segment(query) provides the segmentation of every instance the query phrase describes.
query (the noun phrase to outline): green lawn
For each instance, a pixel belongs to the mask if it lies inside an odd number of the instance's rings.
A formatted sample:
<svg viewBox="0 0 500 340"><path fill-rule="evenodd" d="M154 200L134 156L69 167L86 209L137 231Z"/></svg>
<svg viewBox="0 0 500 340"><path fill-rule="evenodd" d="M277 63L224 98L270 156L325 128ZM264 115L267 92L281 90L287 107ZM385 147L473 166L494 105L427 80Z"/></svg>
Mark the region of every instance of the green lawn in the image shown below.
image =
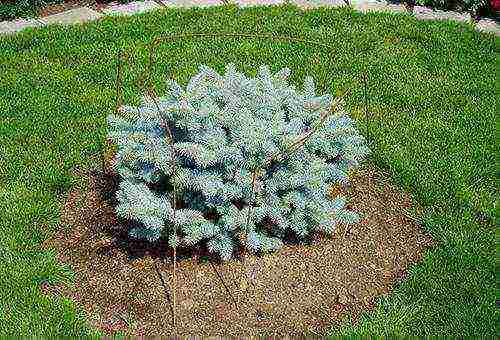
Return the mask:
<svg viewBox="0 0 500 340"><path fill-rule="evenodd" d="M239 9L227 7L184 11L168 10L130 18L110 18L81 27L50 27L0 39L0 334L76 335L95 333L86 327L80 310L67 300L48 298L39 293L38 283L43 280L54 282L71 280L71 272L56 262L53 254L41 251L40 244L58 229L58 210L65 195L76 180L71 174L72 167L90 167L103 151L107 116L114 108L115 54L121 48L130 50L136 64L125 72L126 102L134 101L137 89L132 82L140 73L147 57L146 46L156 36L163 33L201 32L268 32L298 36L330 44L334 53L304 44L236 39L190 39L161 47L158 52L161 62L154 77L158 85L167 70L184 82L195 72L198 64L204 63L219 69L231 61L250 74L262 63L270 64L273 70L288 65L293 71L293 81L300 82L307 73L313 75L323 90L338 94L353 86L348 102L362 130L372 142L372 162L391 171L395 180L427 208L423 225L438 245L426 254L423 262L411 268L409 277L388 296L380 300L375 310L363 316L359 324L351 326L348 321L332 330L332 334L494 335L497 331L496 292L495 201L496 197L495 88L497 38L472 31L467 25L445 22L420 22L406 15L374 14L364 15L348 10L318 10L304 13L293 7ZM369 116L362 114L363 88L357 81L363 69L368 71Z"/></svg>

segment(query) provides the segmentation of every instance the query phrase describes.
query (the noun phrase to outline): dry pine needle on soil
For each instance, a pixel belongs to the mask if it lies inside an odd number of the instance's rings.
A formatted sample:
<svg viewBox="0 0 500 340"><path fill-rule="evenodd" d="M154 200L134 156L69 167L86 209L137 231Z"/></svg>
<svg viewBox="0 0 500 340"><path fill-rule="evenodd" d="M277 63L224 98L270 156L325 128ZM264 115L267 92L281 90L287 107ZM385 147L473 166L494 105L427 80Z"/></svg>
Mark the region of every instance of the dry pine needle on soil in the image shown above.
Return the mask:
<svg viewBox="0 0 500 340"><path fill-rule="evenodd" d="M332 237L320 237L311 245L288 245L276 253L259 257L247 255L241 260L219 263L199 261L198 253L180 260L177 271L177 335L288 335L325 334L329 328L347 314L355 319L364 311L372 308L376 297L389 292L396 282L404 277L408 267L422 258L424 250L433 243L417 223L405 213L414 204L409 196L391 185L386 175L371 166L365 166L356 176L346 193L351 203L351 208L361 215L363 221L348 228L339 226ZM74 286L44 287L51 293L63 294L84 307L89 323L108 334L121 330L130 335L173 335L171 298L172 276L172 263L165 243L150 250L147 244L127 241L120 233L111 198L102 196L117 183L93 177L88 190L72 192L63 208L61 219L66 228L45 243L46 247L55 248L60 261L68 264L76 273Z"/></svg>

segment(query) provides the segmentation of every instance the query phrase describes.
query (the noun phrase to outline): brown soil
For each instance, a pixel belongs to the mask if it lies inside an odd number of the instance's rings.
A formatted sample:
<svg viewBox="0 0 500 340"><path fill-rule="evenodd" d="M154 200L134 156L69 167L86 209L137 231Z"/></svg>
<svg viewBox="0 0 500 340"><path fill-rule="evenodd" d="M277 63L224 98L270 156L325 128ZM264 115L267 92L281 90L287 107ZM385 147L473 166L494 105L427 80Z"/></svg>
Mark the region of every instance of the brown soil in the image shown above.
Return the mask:
<svg viewBox="0 0 500 340"><path fill-rule="evenodd" d="M79 7L82 5L87 5L91 2L89 1L79 1L73 0L75 1L67 1L63 3L59 4L53 4L46 6L41 9L39 13L40 17L44 17L55 14L63 12L74 8Z"/></svg>
<svg viewBox="0 0 500 340"><path fill-rule="evenodd" d="M201 261L199 253L178 263L176 298L176 327L178 335L304 335L323 334L346 314L356 319L363 311L373 308L375 298L388 293L397 282L405 277L407 268L421 259L424 251L432 242L408 213L415 208L409 195L401 192L389 183L386 175L370 166L357 175L347 193L351 200L353 209L364 217L361 222L348 228L340 226L331 238L318 238L311 246L287 245L277 253L260 257L245 255L242 260L219 263L212 261ZM172 316L172 265L170 255L163 243L150 250L143 243L126 241L116 219L112 200L103 198L103 193L110 192L115 184L111 178L106 182L94 176L86 193L72 192L62 211L62 222L69 227L47 242L46 246L57 250L58 258L71 266L76 273L74 286L43 287L50 292L64 294L83 306L90 324L110 334L121 329L131 335L174 335Z"/></svg>
<svg viewBox="0 0 500 340"><path fill-rule="evenodd" d="M45 6L39 10L39 17L45 17L51 15L56 14L76 8L84 6L100 11L106 7L115 4L119 3L111 0L67 0L59 4L53 4Z"/></svg>

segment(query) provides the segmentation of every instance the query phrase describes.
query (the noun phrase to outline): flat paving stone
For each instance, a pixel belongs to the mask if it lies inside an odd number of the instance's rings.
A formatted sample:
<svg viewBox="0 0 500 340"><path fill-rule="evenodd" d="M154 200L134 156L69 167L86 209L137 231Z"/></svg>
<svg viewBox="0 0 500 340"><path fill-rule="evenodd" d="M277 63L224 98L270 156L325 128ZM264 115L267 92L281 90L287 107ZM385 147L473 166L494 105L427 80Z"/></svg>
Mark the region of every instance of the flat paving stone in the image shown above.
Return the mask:
<svg viewBox="0 0 500 340"><path fill-rule="evenodd" d="M283 0L232 0L229 2L236 4L241 7L257 6L274 5L280 5L285 3L285 1Z"/></svg>
<svg viewBox="0 0 500 340"><path fill-rule="evenodd" d="M467 22L472 20L471 16L467 13L462 13L450 11L434 10L430 8L421 6L414 6L413 12L416 18L420 20L451 20L459 22Z"/></svg>
<svg viewBox="0 0 500 340"><path fill-rule="evenodd" d="M40 18L40 22L41 21L46 24L59 24L68 25L86 22L95 20L103 16L102 14L89 8L83 7L76 8L66 11L45 17Z"/></svg>
<svg viewBox="0 0 500 340"><path fill-rule="evenodd" d="M433 13L435 11L431 8L422 6L414 6L413 9L413 13L416 14L420 14L424 15L428 14L429 15Z"/></svg>
<svg viewBox="0 0 500 340"><path fill-rule="evenodd" d="M42 23L34 19L16 19L18 20L10 21L6 21L0 22L0 34L13 34L20 31L24 30L25 28L34 27L39 27L43 25Z"/></svg>
<svg viewBox="0 0 500 340"><path fill-rule="evenodd" d="M162 0L161 3L168 7L189 7L187 8L196 7L205 7L214 6L225 5L224 1L220 0Z"/></svg>
<svg viewBox="0 0 500 340"><path fill-rule="evenodd" d="M500 29L499 25L497 25L495 21L491 19L480 19L476 24L476 29L479 31L487 33L492 33L496 35L500 35Z"/></svg>
<svg viewBox="0 0 500 340"><path fill-rule="evenodd" d="M123 16L138 14L147 12L156 9L161 8L159 4L154 1L146 0L148 1L137 1L126 4L111 5L102 9L102 12L108 15L125 15Z"/></svg>
<svg viewBox="0 0 500 340"><path fill-rule="evenodd" d="M378 1L363 0L359 1L355 1L353 5L355 9L359 11L364 13L373 12L394 12L403 13L408 12L404 5L400 4L396 4L388 3L384 1Z"/></svg>
<svg viewBox="0 0 500 340"><path fill-rule="evenodd" d="M303 9L308 9L320 7L339 7L346 6L349 4L345 2L347 1L341 0L293 0L292 3Z"/></svg>

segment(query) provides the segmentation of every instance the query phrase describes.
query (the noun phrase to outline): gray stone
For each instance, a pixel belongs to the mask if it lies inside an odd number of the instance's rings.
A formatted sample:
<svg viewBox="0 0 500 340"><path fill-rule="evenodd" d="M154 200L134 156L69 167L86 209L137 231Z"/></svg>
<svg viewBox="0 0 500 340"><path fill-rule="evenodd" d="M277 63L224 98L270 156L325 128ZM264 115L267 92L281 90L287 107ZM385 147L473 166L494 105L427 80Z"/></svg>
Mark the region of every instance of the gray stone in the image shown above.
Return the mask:
<svg viewBox="0 0 500 340"><path fill-rule="evenodd" d="M204 7L215 6L224 5L224 1L222 0L162 0L161 3L168 7L185 7L189 8L194 7Z"/></svg>
<svg viewBox="0 0 500 340"><path fill-rule="evenodd" d="M234 3L241 7L257 6L274 5L279 5L285 3L285 1L283 0L232 0L231 3Z"/></svg>
<svg viewBox="0 0 500 340"><path fill-rule="evenodd" d="M480 19L476 24L476 29L479 31L487 33L492 33L496 35L500 35L500 28L493 19Z"/></svg>
<svg viewBox="0 0 500 340"><path fill-rule="evenodd" d="M320 7L339 7L346 6L349 4L345 2L347 1L341 0L293 0L292 3L295 4L299 7L304 9L308 9Z"/></svg>
<svg viewBox="0 0 500 340"><path fill-rule="evenodd" d="M422 6L414 6L413 9L413 13L416 15L431 15L433 12L434 11L430 8Z"/></svg>
<svg viewBox="0 0 500 340"><path fill-rule="evenodd" d="M460 13L451 11L433 10L429 8L420 6L414 6L413 12L416 18L420 20L450 20L460 22L468 22L472 19L469 13Z"/></svg>
<svg viewBox="0 0 500 340"><path fill-rule="evenodd" d="M370 5L374 4L385 5L388 3L384 0L352 0L350 1L354 8L359 7L370 4Z"/></svg>
<svg viewBox="0 0 500 340"><path fill-rule="evenodd" d="M126 16L131 15L148 12L149 11L160 8L160 5L154 1L147 0L145 1L137 1L124 4L111 5L102 9L103 13L110 15L122 15Z"/></svg>
<svg viewBox="0 0 500 340"><path fill-rule="evenodd" d="M445 18L451 20L459 22L471 22L472 20L472 18L470 14L469 13L465 13L455 12L447 11L449 12L445 12Z"/></svg>
<svg viewBox="0 0 500 340"><path fill-rule="evenodd" d="M38 27L43 25L42 23L34 19L16 19L18 20L10 21L6 21L0 22L0 34L13 34L17 32L21 31L26 28L33 27Z"/></svg>
<svg viewBox="0 0 500 340"><path fill-rule="evenodd" d="M398 4L393 4L383 1L363 0L355 1L354 8L359 11L364 13L373 12L396 12L401 13L408 12L404 5Z"/></svg>
<svg viewBox="0 0 500 340"><path fill-rule="evenodd" d="M79 23L83 23L89 21L95 20L103 16L101 14L91 9L84 7L80 7L45 17L39 19L46 24L58 24L69 25Z"/></svg>

